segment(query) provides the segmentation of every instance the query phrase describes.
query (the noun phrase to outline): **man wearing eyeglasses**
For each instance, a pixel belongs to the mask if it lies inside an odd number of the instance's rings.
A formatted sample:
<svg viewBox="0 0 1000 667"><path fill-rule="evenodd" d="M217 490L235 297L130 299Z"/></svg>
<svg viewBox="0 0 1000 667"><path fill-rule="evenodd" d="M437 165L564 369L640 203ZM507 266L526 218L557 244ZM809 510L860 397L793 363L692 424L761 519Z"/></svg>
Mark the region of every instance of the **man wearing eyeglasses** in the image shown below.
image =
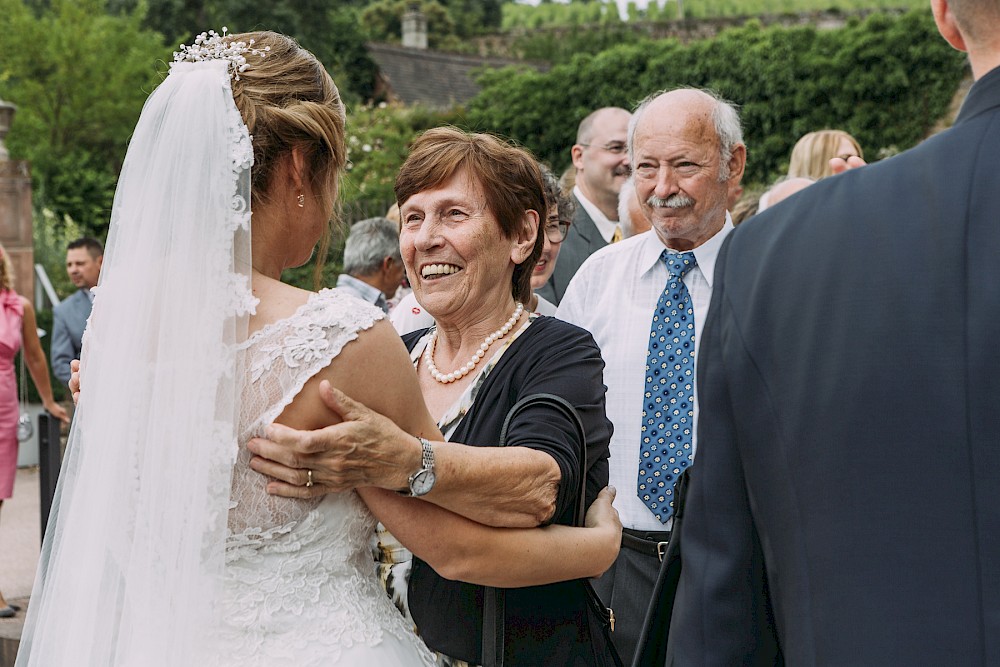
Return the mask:
<svg viewBox="0 0 1000 667"><path fill-rule="evenodd" d="M594 252L621 238L621 232L618 222L618 200L620 189L630 173L626 145L628 125L631 114L623 108L605 107L592 112L579 124L576 142L571 149L573 164L576 170L576 180L572 195L577 206L569 232L562 245L559 261L545 286L537 291L541 297L558 304L577 269Z"/></svg>

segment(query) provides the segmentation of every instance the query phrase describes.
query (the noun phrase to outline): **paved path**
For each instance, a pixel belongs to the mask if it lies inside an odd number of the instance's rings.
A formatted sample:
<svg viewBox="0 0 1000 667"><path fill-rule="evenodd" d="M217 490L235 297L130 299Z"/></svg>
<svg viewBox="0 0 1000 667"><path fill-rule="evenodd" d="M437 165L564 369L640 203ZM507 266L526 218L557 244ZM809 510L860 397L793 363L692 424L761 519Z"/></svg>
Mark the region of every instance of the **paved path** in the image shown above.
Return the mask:
<svg viewBox="0 0 1000 667"><path fill-rule="evenodd" d="M17 642L20 637L27 600L32 588L40 550L39 481L39 471L37 467L21 468L17 472L13 497L4 501L0 513L0 588L8 601L20 605L23 609L13 619L0 619L0 667L12 667Z"/></svg>

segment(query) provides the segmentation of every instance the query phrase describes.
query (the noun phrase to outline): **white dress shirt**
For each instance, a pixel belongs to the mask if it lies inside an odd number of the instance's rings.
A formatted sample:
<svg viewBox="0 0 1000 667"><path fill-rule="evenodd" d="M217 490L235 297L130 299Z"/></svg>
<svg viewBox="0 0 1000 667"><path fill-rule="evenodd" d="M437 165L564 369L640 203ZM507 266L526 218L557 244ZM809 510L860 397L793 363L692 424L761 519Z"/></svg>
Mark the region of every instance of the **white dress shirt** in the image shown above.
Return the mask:
<svg viewBox="0 0 1000 667"><path fill-rule="evenodd" d="M610 244L616 230L620 229L618 222L610 220L603 212L584 195L578 186L574 186L573 194L591 218L605 242Z"/></svg>
<svg viewBox="0 0 1000 667"><path fill-rule="evenodd" d="M558 308L557 317L590 331L599 345L605 362L604 379L607 389L607 415L615 427L610 446L610 484L617 488L614 504L625 528L651 531L670 529L671 522L664 526L637 496L637 486L641 419L645 382L645 367L652 316L668 278L668 270L659 257L665 248L655 229L601 249L588 258L572 279ZM717 234L694 250L697 266L686 273L683 280L690 294L695 318L695 361L711 297L715 262L722 242L732 229L731 219L727 213L726 223ZM694 400L694 419L697 424L698 403ZM692 451L696 451L696 436L692 436Z"/></svg>

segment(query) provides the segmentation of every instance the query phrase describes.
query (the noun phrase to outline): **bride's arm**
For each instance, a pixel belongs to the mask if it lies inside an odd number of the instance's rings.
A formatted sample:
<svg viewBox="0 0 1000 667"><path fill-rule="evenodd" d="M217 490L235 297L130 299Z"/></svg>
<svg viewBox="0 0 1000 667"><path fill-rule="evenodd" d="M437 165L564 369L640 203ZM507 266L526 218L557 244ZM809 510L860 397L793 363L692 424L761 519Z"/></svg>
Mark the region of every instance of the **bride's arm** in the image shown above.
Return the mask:
<svg viewBox="0 0 1000 667"><path fill-rule="evenodd" d="M617 557L621 538L621 524L612 504L614 490L604 489L588 511L584 529L552 524L544 528L495 528L482 525L427 502L380 489L365 488L357 490L372 511L397 539L444 578L482 585L509 588L539 585L573 579L601 576Z"/></svg>
<svg viewBox="0 0 1000 667"><path fill-rule="evenodd" d="M621 525L610 501L612 494L606 490L587 514L587 527L581 528L554 525L543 528L492 528L423 500L404 497L395 492L367 487L358 489L370 508L402 544L428 563L444 577L485 585L518 587L600 575L614 562L620 543ZM277 421L317 439L317 447L322 448L322 428L342 420L321 398L320 386L326 380L393 421L417 444L416 435L441 441L441 435L425 407L409 357L395 331L382 321L346 347L325 370L310 380ZM420 446L416 445L414 456L381 458L374 447L367 459L353 456L351 460L374 468L395 470L402 481L420 466ZM289 463L299 486L307 480L307 469L319 463L303 456ZM296 487L311 495L333 489ZM268 473L260 458L250 464L260 472ZM352 470L348 465L341 474L369 474ZM341 480L348 487L360 485ZM482 448L462 447L471 451Z"/></svg>
<svg viewBox="0 0 1000 667"><path fill-rule="evenodd" d="M288 409L267 432L268 440L254 438L247 446L255 455L250 467L272 478L267 490L275 495L303 498L368 486L400 491L408 489L408 477L421 468L421 446L416 435L434 442L437 482L425 500L489 526L534 527L552 520L561 474L553 455L527 447L477 447L445 442L426 408L411 360L397 333L383 320L346 347L329 367L309 381ZM312 470L313 487L305 487L307 471ZM324 378L339 392L320 386Z"/></svg>

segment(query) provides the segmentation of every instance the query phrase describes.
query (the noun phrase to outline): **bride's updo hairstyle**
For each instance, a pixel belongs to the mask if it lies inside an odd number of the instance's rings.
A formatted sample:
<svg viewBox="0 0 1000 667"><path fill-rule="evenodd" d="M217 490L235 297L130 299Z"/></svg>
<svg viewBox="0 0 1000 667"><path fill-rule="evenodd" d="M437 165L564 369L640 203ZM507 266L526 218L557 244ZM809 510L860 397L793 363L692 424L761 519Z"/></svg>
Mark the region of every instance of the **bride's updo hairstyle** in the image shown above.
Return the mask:
<svg viewBox="0 0 1000 667"><path fill-rule="evenodd" d="M345 125L345 111L336 85L321 63L313 55L287 36L272 32L254 32L225 36L225 42L253 42L254 49L269 49L264 55L246 54L247 66L232 83L234 100L252 137L254 163L251 173L253 206L271 199L274 172L281 159L297 146L305 150L312 190L320 196L322 204L331 209L337 190L337 180L346 162Z"/></svg>

